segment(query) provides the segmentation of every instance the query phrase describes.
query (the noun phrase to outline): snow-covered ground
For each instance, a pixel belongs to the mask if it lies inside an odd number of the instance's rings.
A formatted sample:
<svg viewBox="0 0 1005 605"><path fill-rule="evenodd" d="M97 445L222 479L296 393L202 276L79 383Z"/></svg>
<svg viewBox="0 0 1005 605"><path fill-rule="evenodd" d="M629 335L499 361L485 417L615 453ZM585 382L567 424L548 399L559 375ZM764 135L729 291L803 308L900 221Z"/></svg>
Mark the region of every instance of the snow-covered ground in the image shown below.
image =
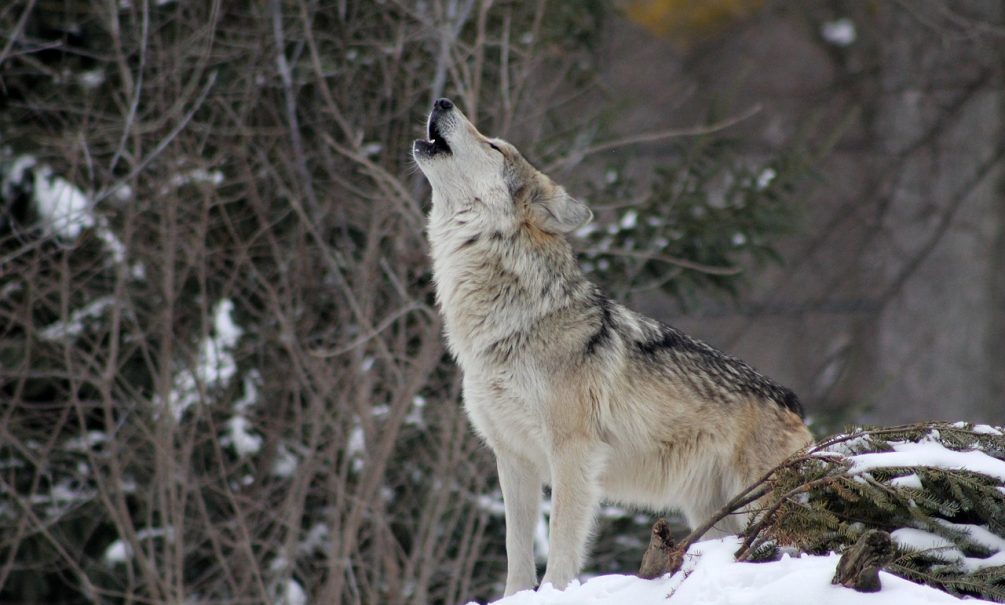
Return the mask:
<svg viewBox="0 0 1005 605"><path fill-rule="evenodd" d="M683 569L676 574L655 580L644 580L633 576L609 575L594 577L581 584L575 582L563 591L556 590L549 584L536 591L524 591L498 601L496 605L682 605L686 604L721 605L769 604L774 605L860 605L957 604L962 602L951 595L927 586L917 584L881 571L882 590L876 593L861 593L831 583L839 555L819 556L804 555L798 558L783 557L780 561L761 563L736 563L732 556L739 546L739 538L730 537L695 544L690 548ZM966 599L967 603L991 603L976 599Z"/></svg>
<svg viewBox="0 0 1005 605"><path fill-rule="evenodd" d="M706 605L772 604L849 605L861 604L888 605L923 603L959 603L960 599L931 587L914 583L885 572L881 573L882 590L876 593L860 593L831 583L839 555L787 557L767 563L737 563L732 556L739 546L739 537L729 537L697 543L690 548L682 570L675 574L656 580L644 580L633 576L611 575L595 577L582 583L575 582L562 592L547 584L536 591L525 591L498 601L497 605L667 605L700 603ZM820 455L846 457L850 463L849 474L863 476L876 469L914 467L971 470L1005 484L1005 462L977 449L966 451L949 450L939 440L939 432L935 429L918 442L890 442L890 451L857 453L866 442L864 437L841 442L822 451ZM948 562L954 562L971 571L1005 564L1005 538L993 533L986 526L954 524L943 520L944 525L968 533L972 541L984 547L992 554L985 558L966 557L954 544L939 536L917 528L902 528L893 532L892 537L901 547L937 552ZM1003 429L984 425L957 423L951 427L971 430L976 434L1002 435ZM921 480L915 473L890 479L892 486L921 488ZM991 603L978 599L967 599L966 603Z"/></svg>

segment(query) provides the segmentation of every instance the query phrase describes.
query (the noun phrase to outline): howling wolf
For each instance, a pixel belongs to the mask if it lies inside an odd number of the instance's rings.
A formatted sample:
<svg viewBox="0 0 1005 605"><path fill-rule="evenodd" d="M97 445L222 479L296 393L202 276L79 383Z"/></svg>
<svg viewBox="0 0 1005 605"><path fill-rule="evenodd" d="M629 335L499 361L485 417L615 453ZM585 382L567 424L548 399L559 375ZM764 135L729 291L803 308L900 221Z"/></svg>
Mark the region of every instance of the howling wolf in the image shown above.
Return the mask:
<svg viewBox="0 0 1005 605"><path fill-rule="evenodd" d="M495 453L505 509L507 564L506 595L535 586L537 580L532 541L544 483L551 486L550 548L544 581L563 589L583 565L596 508L601 499L657 510L680 509L692 527L701 523L751 482L811 440L797 396L745 364L673 328L632 311L606 297L579 269L566 235L589 221L593 212L532 166L510 143L482 135L450 100L438 99L427 121L428 139L414 141L413 157L433 188L428 228L437 293L449 348L463 370L464 406L474 427ZM720 535L739 530L741 521L732 517L713 530Z"/></svg>

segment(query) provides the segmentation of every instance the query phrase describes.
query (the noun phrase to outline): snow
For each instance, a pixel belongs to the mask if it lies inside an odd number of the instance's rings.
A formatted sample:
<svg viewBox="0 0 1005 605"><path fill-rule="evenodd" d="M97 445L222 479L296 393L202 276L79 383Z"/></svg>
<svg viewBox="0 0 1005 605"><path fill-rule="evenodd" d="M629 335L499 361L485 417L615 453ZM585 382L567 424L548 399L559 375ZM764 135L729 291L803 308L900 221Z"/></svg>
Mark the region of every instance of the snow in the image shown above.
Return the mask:
<svg viewBox="0 0 1005 605"><path fill-rule="evenodd" d="M263 441L262 437L253 433L251 429L251 424L244 415L258 400L258 386L261 381L261 375L255 370L250 370L243 380L243 395L232 404L235 415L230 418L226 424L227 433L222 437L221 442L225 447L232 447L237 455L242 458L259 452ZM222 329L232 339L231 348L235 343L240 334L240 329L234 325L228 313L224 322L217 326L218 330Z"/></svg>
<svg viewBox="0 0 1005 605"><path fill-rule="evenodd" d="M71 503L87 501L93 497L93 492L79 488L70 484L67 480L63 480L51 487L47 493L42 493L34 494L29 498L32 503L57 502L64 502Z"/></svg>
<svg viewBox="0 0 1005 605"><path fill-rule="evenodd" d="M257 453L260 449L263 441L262 437L251 432L250 427L250 423L244 416L234 416L227 421L226 425L227 433L221 440L222 445L232 447L239 457L243 457Z"/></svg>
<svg viewBox="0 0 1005 605"><path fill-rule="evenodd" d="M34 156L25 154L15 158L6 171L6 175L2 184L2 192L4 197L9 198L13 196L13 187L21 185L24 181L26 171L32 168L37 164L37 160Z"/></svg>
<svg viewBox="0 0 1005 605"><path fill-rule="evenodd" d="M243 333L243 331L233 320L231 315L234 307L233 302L228 299L222 299L215 308L214 317L214 331L217 335L216 340L220 347L232 348Z"/></svg>
<svg viewBox="0 0 1005 605"><path fill-rule="evenodd" d="M502 517L505 512L502 496L500 491L496 490L489 495L484 494L476 496L476 502L479 509L492 515Z"/></svg>
<svg viewBox="0 0 1005 605"><path fill-rule="evenodd" d="M769 167L763 170L758 176L756 182L756 189L760 191L765 189L770 185L777 175L776 171L773 168Z"/></svg>
<svg viewBox="0 0 1005 605"><path fill-rule="evenodd" d="M935 519L943 526L967 534L970 542L986 549L994 554L986 558L974 557L963 557L960 562L967 572L972 572L988 567L1005 566L1005 539L990 531L987 527L967 524L959 524L939 519Z"/></svg>
<svg viewBox="0 0 1005 605"><path fill-rule="evenodd" d="M192 184L200 184L221 185L224 181L224 176L222 172L218 170L209 171L203 168L195 168L187 172L173 175L168 181L168 185L161 189L161 193L166 193L173 189Z"/></svg>
<svg viewBox="0 0 1005 605"><path fill-rule="evenodd" d="M921 489L923 486L919 476L917 474L911 473L911 474L891 479L889 483L891 486L900 488Z"/></svg>
<svg viewBox="0 0 1005 605"><path fill-rule="evenodd" d="M22 185L31 171L35 206L41 223L48 233L65 241L75 241L85 229L92 229L116 265L124 264L126 255L126 247L113 232L106 217L94 214L92 199L67 179L54 173L51 167L45 164L39 165L36 157L26 154L15 158L8 168L0 190L6 198L13 195L12 187ZM134 276L146 270L138 263L130 271ZM82 83L86 87L91 85Z"/></svg>
<svg viewBox="0 0 1005 605"><path fill-rule="evenodd" d="M212 335L204 339L200 345L195 367L192 371L184 370L175 376L174 384L167 406L176 420L180 420L185 411L200 401L200 384L206 389L227 385L237 371L237 365L232 351L244 331L233 321L232 314L234 307L233 302L228 299L223 299L214 306Z"/></svg>
<svg viewBox="0 0 1005 605"><path fill-rule="evenodd" d="M986 558L970 557L965 557L962 561L962 566L964 570L971 573L985 568L1005 566L1005 551L1000 551Z"/></svg>
<svg viewBox="0 0 1005 605"><path fill-rule="evenodd" d="M328 551L331 544L330 530L326 524L322 523L315 523L308 531L304 539L297 547L299 552L307 555L315 553L323 553Z"/></svg>
<svg viewBox="0 0 1005 605"><path fill-rule="evenodd" d="M99 67L91 70L83 71L78 74L78 82L81 87L87 89L95 89L101 86L105 80L105 75L103 70Z"/></svg>
<svg viewBox="0 0 1005 605"><path fill-rule="evenodd" d="M214 313L213 329L214 335L204 340L202 344L198 372L208 385L225 384L236 372L236 363L231 351L241 334L241 330L234 322L231 316L233 309L233 303L228 299L224 299L217 304Z"/></svg>
<svg viewBox="0 0 1005 605"><path fill-rule="evenodd" d="M96 496L94 491L67 479L61 479L45 492L37 492L30 495L27 499L30 504L44 507L43 513L45 519L49 522L54 522L67 514L80 508L82 504L92 501Z"/></svg>
<svg viewBox="0 0 1005 605"><path fill-rule="evenodd" d="M352 461L352 469L356 472L361 471L364 465L364 455L366 447L365 433L358 421L351 431L347 443L346 452Z"/></svg>
<svg viewBox="0 0 1005 605"><path fill-rule="evenodd" d="M548 529L548 521L545 516L545 508L550 515L550 501L543 503L542 509L539 511L533 538L533 547L536 561L546 562L549 554L550 548Z"/></svg>
<svg viewBox="0 0 1005 605"><path fill-rule="evenodd" d="M286 581L285 585L285 589L279 599L276 600L277 605L306 605L307 601L306 593L301 585L295 580L291 578Z"/></svg>
<svg viewBox="0 0 1005 605"><path fill-rule="evenodd" d="M868 445L869 441L865 435L857 435L857 430L850 433L836 435L828 440L838 440L826 448L826 450L813 452L813 455L819 455L825 457L830 457L835 453L848 455L856 453L862 447Z"/></svg>
<svg viewBox="0 0 1005 605"><path fill-rule="evenodd" d="M598 224L591 222L578 229L574 233L575 237L582 239L587 237L591 234L598 230Z"/></svg>
<svg viewBox="0 0 1005 605"><path fill-rule="evenodd" d="M1003 434L1000 430L994 427L984 424L979 424L973 426L971 430L975 433L992 435L999 436Z"/></svg>
<svg viewBox="0 0 1005 605"><path fill-rule="evenodd" d="M962 429L969 430L974 433L979 434L998 436L1002 436L1005 429L1005 427L997 427L985 424L975 424L971 425L968 423L959 421L951 424L952 427Z"/></svg>
<svg viewBox="0 0 1005 605"><path fill-rule="evenodd" d="M91 212L91 202L83 192L64 178L53 174L47 165L35 169L34 190L37 210L43 222L58 236L71 240L76 239L83 230L94 226L94 218Z"/></svg>
<svg viewBox="0 0 1005 605"><path fill-rule="evenodd" d="M258 397L258 390L262 380L260 372L256 369L252 369L243 377L243 395L233 403L233 407L236 413L241 414L246 412L257 403ZM237 344L235 339L234 344Z"/></svg>
<svg viewBox="0 0 1005 605"><path fill-rule="evenodd" d="M123 563L132 557L132 551L131 547L120 539L113 542L105 551L102 558L107 565L113 565L119 563Z"/></svg>
<svg viewBox="0 0 1005 605"><path fill-rule="evenodd" d="M890 535L894 542L906 549L923 552L935 558L948 562L953 562L962 559L963 555L953 542L944 537L917 528L900 528L891 532Z"/></svg>
<svg viewBox="0 0 1005 605"><path fill-rule="evenodd" d="M71 438L64 441L63 448L68 451L81 452L86 452L94 449L99 445L105 443L108 439L107 435L103 432L99 431L90 431L77 437Z"/></svg>
<svg viewBox="0 0 1005 605"><path fill-rule="evenodd" d="M103 553L102 558L106 565L113 566L116 564L123 563L133 557L133 550L132 546L121 539L117 539L108 546ZM144 528L136 532L136 538L141 541L156 538L163 538L169 541L173 541L175 533L172 527L165 528Z"/></svg>
<svg viewBox="0 0 1005 605"><path fill-rule="evenodd" d="M852 464L850 473L855 474L878 468L918 466L947 469L964 469L983 474L1005 481L1005 461L996 459L980 451L955 451L946 448L938 442L928 441L920 443L890 443L895 451L861 454L850 457Z"/></svg>
<svg viewBox="0 0 1005 605"><path fill-rule="evenodd" d="M654 580L644 580L633 576L617 575L598 576L581 583L575 581L564 591L555 590L550 584L533 591L524 591L498 601L496 605L676 605L694 604L711 605L751 605L765 603L779 605L811 603L815 605L899 605L909 603L958 604L961 600L936 589L914 583L881 571L882 590L875 593L862 593L830 583L840 556L834 554L823 556L803 555L795 559L784 554L780 561L761 563L736 563L732 556L740 543L736 536L697 543L690 548L682 570L675 574ZM969 599L968 603L990 603L977 599Z"/></svg>
<svg viewBox="0 0 1005 605"><path fill-rule="evenodd" d="M821 27L821 35L825 41L836 46L844 47L853 44L857 37L857 33L854 23L848 18L841 18L836 20L823 23Z"/></svg>
<svg viewBox="0 0 1005 605"><path fill-rule="evenodd" d="M299 462L295 455L289 451L285 444L280 444L271 468L271 472L274 476L283 477L290 477L296 472Z"/></svg>
<svg viewBox="0 0 1005 605"><path fill-rule="evenodd" d="M638 213L633 209L629 209L631 210L626 211L622 218L620 222L620 226L622 230L628 230L633 229L636 227L638 219Z"/></svg>
<svg viewBox="0 0 1005 605"><path fill-rule="evenodd" d="M102 242L105 248L112 258L112 261L117 265L124 263L126 255L126 247L118 238L111 229L105 217L98 217L97 224L96 235Z"/></svg>
<svg viewBox="0 0 1005 605"><path fill-rule="evenodd" d="M968 534L971 541L995 553L986 558L965 556L956 545L946 538L923 530L911 528L902 528L891 532L891 536L898 545L911 550L923 551L935 558L951 563L958 563L968 574L985 568L1005 565L1005 540L984 527L940 521L948 528Z"/></svg>
<svg viewBox="0 0 1005 605"><path fill-rule="evenodd" d="M987 527L968 524L959 524L935 518L940 524L951 529L967 533L972 542L1000 555L1005 553L1005 539L990 531Z"/></svg>
<svg viewBox="0 0 1005 605"><path fill-rule="evenodd" d="M423 426L423 418L422 414L427 402L424 396L418 395L412 399L412 405L408 414L405 419L405 423L414 426ZM374 407L374 415L377 416L379 412L378 408Z"/></svg>
<svg viewBox="0 0 1005 605"><path fill-rule="evenodd" d="M839 555L816 556L807 554L796 557L785 555L778 561L763 563L738 563L732 557L739 545L739 537L728 537L694 544L689 551L682 570L673 575L654 580L643 580L632 576L608 575L591 578L582 583L575 581L562 592L547 584L536 591L525 591L497 601L498 605L664 605L700 603L711 605L734 605L762 603L832 605L924 603L958 603L959 599L929 586L917 584L885 572L881 573L882 591L875 593L860 593L831 583ZM856 446L867 444L864 435L833 447L847 455L851 464L850 473L862 475L873 469L917 466L950 469L964 469L1005 480L1005 463L980 451L953 451L936 441L938 435L934 433L920 443L891 443L893 451L852 455ZM994 554L986 557L968 556L950 540L931 531L915 528L899 528L890 535L901 548L923 551L969 572L1005 564L1005 539L985 527L940 521L948 530L965 533L974 547ZM913 473L889 480L894 487L921 488L921 479ZM999 429L973 427L988 434ZM990 603L979 599L966 599L972 603ZM817 454L836 456L834 451Z"/></svg>
<svg viewBox="0 0 1005 605"><path fill-rule="evenodd" d="M51 341L62 340L68 337L76 337L85 330L85 320L99 318L104 312L115 304L115 298L107 295L95 299L82 307L73 311L66 321L59 320L47 326L39 331L38 335L42 340Z"/></svg>

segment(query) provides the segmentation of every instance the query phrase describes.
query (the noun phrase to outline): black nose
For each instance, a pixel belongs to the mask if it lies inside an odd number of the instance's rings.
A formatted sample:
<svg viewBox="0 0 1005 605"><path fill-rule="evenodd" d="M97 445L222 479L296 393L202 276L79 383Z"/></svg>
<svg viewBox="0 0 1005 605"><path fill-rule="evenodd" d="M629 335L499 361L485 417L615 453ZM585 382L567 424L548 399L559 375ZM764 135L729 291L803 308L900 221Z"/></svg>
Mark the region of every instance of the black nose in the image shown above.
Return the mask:
<svg viewBox="0 0 1005 605"><path fill-rule="evenodd" d="M439 98L434 103L434 109L442 111L447 111L453 108L454 104L450 100L446 98Z"/></svg>

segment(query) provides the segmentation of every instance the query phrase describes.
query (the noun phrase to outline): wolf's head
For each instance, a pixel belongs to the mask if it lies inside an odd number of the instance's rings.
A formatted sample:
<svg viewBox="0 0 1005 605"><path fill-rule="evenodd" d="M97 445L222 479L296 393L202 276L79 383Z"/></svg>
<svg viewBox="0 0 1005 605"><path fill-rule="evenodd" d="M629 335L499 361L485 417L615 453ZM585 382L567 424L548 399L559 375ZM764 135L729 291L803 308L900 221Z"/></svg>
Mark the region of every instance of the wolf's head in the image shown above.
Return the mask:
<svg viewBox="0 0 1005 605"><path fill-rule="evenodd" d="M483 136L450 100L442 98L435 102L427 123L428 140L416 140L413 145L413 157L432 186L434 209L439 205L449 214L467 208L516 227L527 225L551 234L565 234L585 224L592 218L592 212L581 202L572 198L559 186L525 160L516 148L504 141Z"/></svg>

